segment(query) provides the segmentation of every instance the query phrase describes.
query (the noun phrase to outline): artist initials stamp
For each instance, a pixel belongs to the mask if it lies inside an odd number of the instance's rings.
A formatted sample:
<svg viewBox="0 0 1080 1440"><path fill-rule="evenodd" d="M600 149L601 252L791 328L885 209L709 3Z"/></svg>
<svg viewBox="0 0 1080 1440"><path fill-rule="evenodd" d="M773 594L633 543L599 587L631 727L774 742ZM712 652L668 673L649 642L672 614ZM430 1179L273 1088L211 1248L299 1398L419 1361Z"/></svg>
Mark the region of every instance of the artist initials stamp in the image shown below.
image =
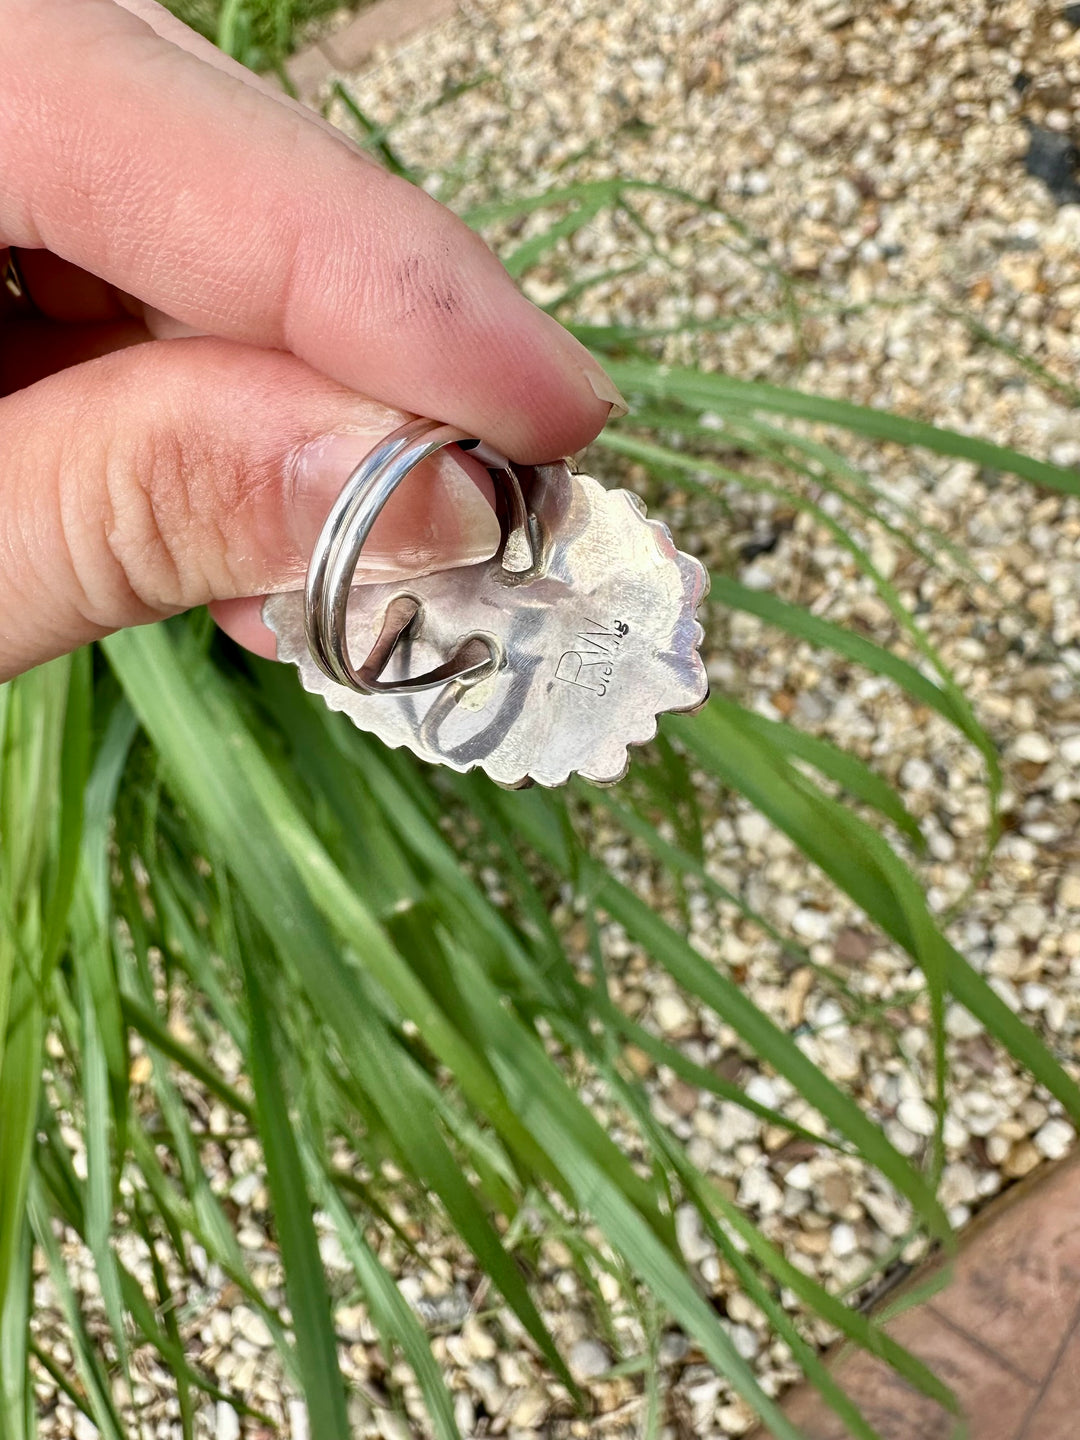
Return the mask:
<svg viewBox="0 0 1080 1440"><path fill-rule="evenodd" d="M615 620L609 628L594 620L587 618L588 629L575 636L577 644L575 649L565 651L560 657L555 672L555 679L601 696L605 695L614 673L620 647L629 630L629 626L621 620Z"/></svg>

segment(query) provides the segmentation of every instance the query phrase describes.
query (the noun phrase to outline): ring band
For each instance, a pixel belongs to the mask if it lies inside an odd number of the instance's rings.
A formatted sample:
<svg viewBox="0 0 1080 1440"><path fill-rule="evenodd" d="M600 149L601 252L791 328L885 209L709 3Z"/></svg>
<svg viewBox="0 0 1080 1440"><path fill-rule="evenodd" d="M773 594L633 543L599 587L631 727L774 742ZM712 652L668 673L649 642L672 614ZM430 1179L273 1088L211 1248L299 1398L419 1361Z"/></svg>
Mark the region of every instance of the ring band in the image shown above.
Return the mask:
<svg viewBox="0 0 1080 1440"><path fill-rule="evenodd" d="M350 590L364 544L389 497L417 465L443 447L456 443L470 447L478 442L461 429L421 417L407 423L380 442L350 474L329 513L311 555L305 585L305 631L312 658L331 680L361 693L409 693L441 686L452 680L474 680L489 672L495 660L489 644L480 637L467 637L451 657L431 671L409 680L385 681L378 679L400 638L420 612L420 602L406 595L397 596L388 606L379 635L362 665L355 667L348 653L346 621ZM509 508L508 529L501 564L512 573L522 573L532 567L534 555L529 519L519 481L512 467L495 472L502 478Z"/></svg>

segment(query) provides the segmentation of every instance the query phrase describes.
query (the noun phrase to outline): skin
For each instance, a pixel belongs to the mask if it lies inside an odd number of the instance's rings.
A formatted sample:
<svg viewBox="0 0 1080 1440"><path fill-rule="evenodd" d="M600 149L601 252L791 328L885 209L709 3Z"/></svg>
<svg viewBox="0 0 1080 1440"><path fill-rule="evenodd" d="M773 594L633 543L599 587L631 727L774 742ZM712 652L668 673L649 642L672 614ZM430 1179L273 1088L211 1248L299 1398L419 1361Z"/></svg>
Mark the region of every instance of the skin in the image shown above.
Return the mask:
<svg viewBox="0 0 1080 1440"><path fill-rule="evenodd" d="M574 338L522 297L484 244L436 201L382 169L326 123L225 57L149 0L0 0L0 246L13 252L32 306L0 293L0 680L118 628L210 602L218 622L250 647L273 654L253 597L298 584L319 517L344 479L327 437L379 438L414 413L450 421L521 463L538 462L578 450L597 434L617 397L608 379ZM462 486L487 487L486 472L464 457L432 463L409 479L381 518L371 543L382 570L408 573L445 563L467 563L491 535L485 507L462 502Z"/></svg>

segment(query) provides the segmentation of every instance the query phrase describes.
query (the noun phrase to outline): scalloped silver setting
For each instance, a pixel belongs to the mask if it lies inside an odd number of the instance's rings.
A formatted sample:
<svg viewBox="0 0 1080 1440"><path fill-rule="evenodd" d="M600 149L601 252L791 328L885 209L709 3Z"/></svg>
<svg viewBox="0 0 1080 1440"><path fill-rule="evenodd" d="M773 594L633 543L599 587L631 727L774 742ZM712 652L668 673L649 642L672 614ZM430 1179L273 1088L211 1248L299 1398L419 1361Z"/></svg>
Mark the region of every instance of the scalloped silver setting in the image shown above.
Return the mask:
<svg viewBox="0 0 1080 1440"><path fill-rule="evenodd" d="M464 772L480 767L501 786L561 785L575 773L597 784L616 784L629 768L629 748L654 739L660 713L693 712L708 699L708 679L699 649L705 636L696 611L709 590L708 574L701 562L677 549L666 523L647 517L641 498L626 490L606 490L597 481L558 464L533 469L529 498L542 542L538 565L525 576L508 576L496 558L480 565L399 582L356 586L351 595L347 626L351 653L365 654L380 626L387 602L404 593L421 600L421 615L390 661L386 678L403 678L434 666L465 634L483 633L503 658L494 674L469 686L453 681L439 690L409 695L361 695L325 677L307 652L301 592L272 595L264 603L263 618L277 636L279 659L297 664L304 687L394 748L404 745L422 758Z"/></svg>

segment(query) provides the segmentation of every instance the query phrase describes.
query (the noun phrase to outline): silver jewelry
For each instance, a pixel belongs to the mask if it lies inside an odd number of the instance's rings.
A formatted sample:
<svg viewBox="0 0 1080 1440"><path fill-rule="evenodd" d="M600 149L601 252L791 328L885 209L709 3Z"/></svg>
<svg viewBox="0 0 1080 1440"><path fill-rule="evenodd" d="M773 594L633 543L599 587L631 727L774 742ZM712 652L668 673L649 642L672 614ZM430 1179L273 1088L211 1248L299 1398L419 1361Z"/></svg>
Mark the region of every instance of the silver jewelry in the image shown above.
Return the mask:
<svg viewBox="0 0 1080 1440"><path fill-rule="evenodd" d="M613 783L626 772L628 746L652 739L660 712L696 710L709 693L696 611L709 586L702 563L677 550L665 524L647 519L641 499L625 490L610 491L562 461L547 465L491 467L503 516L504 540L496 557L479 564L407 580L352 586L361 550L386 500L417 464L445 445L478 443L454 427L418 418L382 440L348 478L324 525L311 558L305 592L269 596L262 614L278 640L278 658L297 663L303 685L392 746L406 745L422 758L463 771L479 766L502 785L563 784L573 772L599 783Z"/></svg>

